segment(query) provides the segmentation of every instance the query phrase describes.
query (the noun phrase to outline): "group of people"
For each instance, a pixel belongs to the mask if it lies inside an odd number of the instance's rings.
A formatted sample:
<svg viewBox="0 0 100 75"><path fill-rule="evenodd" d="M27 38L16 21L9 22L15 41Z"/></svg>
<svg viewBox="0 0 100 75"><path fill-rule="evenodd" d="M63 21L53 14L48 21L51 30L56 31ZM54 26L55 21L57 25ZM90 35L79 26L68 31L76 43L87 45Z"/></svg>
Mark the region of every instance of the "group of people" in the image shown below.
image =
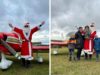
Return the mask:
<svg viewBox="0 0 100 75"><path fill-rule="evenodd" d="M70 36L68 44L69 54L69 61L74 60L80 60L81 56L81 53L84 52L84 56L86 60L89 59L91 59L93 54L96 53L96 60L98 61L99 60L100 48L100 38L98 34L97 36L97 34L94 23L91 23L91 25L87 25L83 28L84 27L79 27L77 32L74 34L70 35ZM76 56L75 53L75 48L77 51Z"/></svg>

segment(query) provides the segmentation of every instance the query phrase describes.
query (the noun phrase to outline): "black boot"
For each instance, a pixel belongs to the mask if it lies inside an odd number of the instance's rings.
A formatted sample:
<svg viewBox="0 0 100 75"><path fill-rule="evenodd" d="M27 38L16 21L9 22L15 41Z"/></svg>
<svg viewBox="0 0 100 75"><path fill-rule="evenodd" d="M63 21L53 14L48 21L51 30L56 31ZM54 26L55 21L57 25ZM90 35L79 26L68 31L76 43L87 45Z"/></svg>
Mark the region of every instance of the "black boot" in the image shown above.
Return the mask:
<svg viewBox="0 0 100 75"><path fill-rule="evenodd" d="M92 55L90 53L89 57L90 61L92 59Z"/></svg>
<svg viewBox="0 0 100 75"><path fill-rule="evenodd" d="M88 58L88 54L86 52L85 54L85 60L89 59Z"/></svg>
<svg viewBox="0 0 100 75"><path fill-rule="evenodd" d="M25 68L25 63L26 63L24 58L21 59L22 63L22 67L23 65Z"/></svg>
<svg viewBox="0 0 100 75"><path fill-rule="evenodd" d="M26 60L26 64L25 67L28 68L30 67L31 63L29 60Z"/></svg>

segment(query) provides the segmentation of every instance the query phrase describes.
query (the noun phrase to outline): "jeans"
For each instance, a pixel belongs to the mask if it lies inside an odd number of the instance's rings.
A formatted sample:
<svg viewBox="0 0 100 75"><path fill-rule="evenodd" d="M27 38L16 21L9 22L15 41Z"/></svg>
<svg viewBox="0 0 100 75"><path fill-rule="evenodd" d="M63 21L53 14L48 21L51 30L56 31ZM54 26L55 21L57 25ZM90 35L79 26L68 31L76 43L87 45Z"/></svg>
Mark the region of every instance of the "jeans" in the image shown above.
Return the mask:
<svg viewBox="0 0 100 75"><path fill-rule="evenodd" d="M100 60L99 59L100 50L96 50L96 60Z"/></svg>
<svg viewBox="0 0 100 75"><path fill-rule="evenodd" d="M75 60L74 49L69 49L69 58L70 62L72 59Z"/></svg>

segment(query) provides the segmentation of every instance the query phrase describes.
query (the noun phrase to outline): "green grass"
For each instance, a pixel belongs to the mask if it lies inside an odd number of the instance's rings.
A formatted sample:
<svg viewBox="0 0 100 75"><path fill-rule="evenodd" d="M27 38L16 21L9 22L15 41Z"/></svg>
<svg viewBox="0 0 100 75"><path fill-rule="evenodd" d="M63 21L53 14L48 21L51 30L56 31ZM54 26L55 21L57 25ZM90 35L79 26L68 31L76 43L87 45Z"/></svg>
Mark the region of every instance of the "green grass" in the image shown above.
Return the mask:
<svg viewBox="0 0 100 75"><path fill-rule="evenodd" d="M57 55L53 55L52 53L51 60L51 74L54 75L100 75L100 62L96 62L95 55L93 56L92 60L86 60L88 61L84 60L84 57L82 57L80 61L68 61L68 49L66 48L59 48L59 54ZM55 48L52 48L52 52L53 50Z"/></svg>
<svg viewBox="0 0 100 75"><path fill-rule="evenodd" d="M30 68L25 68L21 66L21 61L20 61L15 58L11 56L10 57L8 56L7 55L8 59L13 60L13 63L11 67L6 71L4 71L0 70L0 75L48 75L49 73L49 62L48 53L40 53L39 55L43 56L44 60L45 61L41 64L37 63L38 62L34 60L30 63L32 63Z"/></svg>

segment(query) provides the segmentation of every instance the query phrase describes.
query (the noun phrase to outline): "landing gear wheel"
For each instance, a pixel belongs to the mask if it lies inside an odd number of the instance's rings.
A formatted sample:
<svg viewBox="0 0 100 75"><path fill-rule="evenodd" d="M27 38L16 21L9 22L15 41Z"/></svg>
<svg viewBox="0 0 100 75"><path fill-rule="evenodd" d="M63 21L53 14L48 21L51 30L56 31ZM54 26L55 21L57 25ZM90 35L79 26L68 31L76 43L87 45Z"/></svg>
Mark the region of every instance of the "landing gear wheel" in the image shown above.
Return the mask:
<svg viewBox="0 0 100 75"><path fill-rule="evenodd" d="M58 53L58 50L54 50L53 53L55 55L59 54Z"/></svg>
<svg viewBox="0 0 100 75"><path fill-rule="evenodd" d="M42 62L43 64L43 58L42 57L38 57L37 60L37 62L41 64Z"/></svg>

